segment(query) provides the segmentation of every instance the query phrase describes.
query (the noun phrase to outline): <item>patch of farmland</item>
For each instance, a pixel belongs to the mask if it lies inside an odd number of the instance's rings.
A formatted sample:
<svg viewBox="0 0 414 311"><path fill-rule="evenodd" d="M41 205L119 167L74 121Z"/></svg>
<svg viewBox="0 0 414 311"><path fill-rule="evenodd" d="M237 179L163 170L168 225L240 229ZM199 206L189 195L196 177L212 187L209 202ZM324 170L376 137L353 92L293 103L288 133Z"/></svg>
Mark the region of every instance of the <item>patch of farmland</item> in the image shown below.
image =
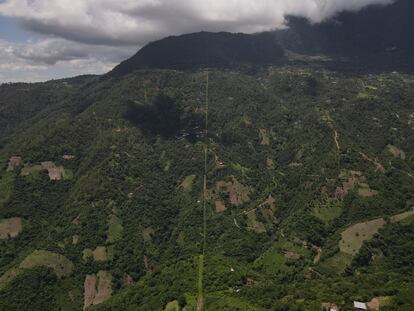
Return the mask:
<svg viewBox="0 0 414 311"><path fill-rule="evenodd" d="M341 234L342 239L339 243L339 247L342 252L349 254L354 255L358 252L362 245L364 241L372 238L378 231L381 228L387 223L383 218L379 218L366 222L356 224L349 227L344 231ZM391 222L398 222L403 220L409 217L414 215L414 208L413 210L398 214L391 217Z"/></svg>
<svg viewBox="0 0 414 311"><path fill-rule="evenodd" d="M334 198L328 198L328 199L317 206L313 209L313 214L318 218L324 222L329 223L340 216L342 212L342 204L338 199Z"/></svg>
<svg viewBox="0 0 414 311"><path fill-rule="evenodd" d="M196 175L190 175L185 177L180 186L181 186L183 190L187 192L191 192Z"/></svg>
<svg viewBox="0 0 414 311"><path fill-rule="evenodd" d="M364 241L370 239L377 233L379 229L385 225L385 220L381 218L370 221L356 224L343 231L341 235L342 238L339 244L339 247L342 252L349 254L354 255L358 252L362 245Z"/></svg>
<svg viewBox="0 0 414 311"><path fill-rule="evenodd" d="M221 213L225 211L226 210L226 206L225 205L222 201L218 200L216 200L215 203L215 207L216 213Z"/></svg>
<svg viewBox="0 0 414 311"><path fill-rule="evenodd" d="M84 249L82 254L83 256L83 260L86 261L90 258L93 258L94 261L99 262L104 262L112 259L111 249L104 246L97 246L93 251L90 249Z"/></svg>
<svg viewBox="0 0 414 311"><path fill-rule="evenodd" d="M377 195L379 191L372 190L366 180L366 178L361 171L354 171L345 171L341 172L340 178L343 180L342 187L337 187L335 193L335 197L341 199L345 198L352 190L357 190L359 196L364 197L371 197Z"/></svg>
<svg viewBox="0 0 414 311"><path fill-rule="evenodd" d="M12 218L10 219L6 219L0 220L0 240L2 239L6 239L13 238L17 237L22 230L22 222L21 218Z"/></svg>
<svg viewBox="0 0 414 311"><path fill-rule="evenodd" d="M245 186L239 182L236 178L232 177L231 176L231 180L227 182L225 181L221 181L217 182L214 189L210 190L208 195L209 199L214 201L216 200L220 200L221 195L228 196L229 200L232 205L239 206L249 201L249 195L251 191L250 187Z"/></svg>

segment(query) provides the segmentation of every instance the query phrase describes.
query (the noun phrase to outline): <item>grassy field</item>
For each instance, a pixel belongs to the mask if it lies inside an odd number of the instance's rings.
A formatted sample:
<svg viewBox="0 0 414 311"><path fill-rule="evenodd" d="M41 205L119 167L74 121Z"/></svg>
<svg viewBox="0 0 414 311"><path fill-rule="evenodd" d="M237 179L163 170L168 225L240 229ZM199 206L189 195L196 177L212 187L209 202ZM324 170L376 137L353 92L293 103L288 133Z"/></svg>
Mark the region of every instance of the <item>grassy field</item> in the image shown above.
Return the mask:
<svg viewBox="0 0 414 311"><path fill-rule="evenodd" d="M165 311L178 311L180 310L179 305L177 300L175 300L173 301L168 303L165 308Z"/></svg>
<svg viewBox="0 0 414 311"><path fill-rule="evenodd" d="M349 254L354 255L358 252L362 245L364 241L372 238L378 231L381 228L386 224L385 220L383 218L379 218L366 222L356 224L349 227L344 231L341 234L342 239L339 243L339 247L342 252ZM405 219L414 215L414 209L403 213L392 216L391 219L392 222L397 222L405 220Z"/></svg>
<svg viewBox="0 0 414 311"><path fill-rule="evenodd" d="M326 223L329 223L340 216L342 212L342 205L340 201L336 199L332 199L325 203L324 205L318 206L314 208L313 213L315 216L321 220Z"/></svg>
<svg viewBox="0 0 414 311"><path fill-rule="evenodd" d="M317 269L321 271L322 272L328 274L338 274L343 272L347 266L351 263L352 259L352 255L342 252L340 252L320 263L320 264Z"/></svg>
<svg viewBox="0 0 414 311"><path fill-rule="evenodd" d="M24 176L28 176L32 174L35 174L44 170L44 168L40 165L35 165L33 166L25 166L21 171L21 175Z"/></svg>
<svg viewBox="0 0 414 311"><path fill-rule="evenodd" d="M283 271L288 271L289 269L287 263L290 261L294 261L301 260L301 258L311 258L312 255L310 250L301 245L292 242L285 239L279 239L276 243L259 258L255 261L254 265L258 267L260 266L267 274L277 274Z"/></svg>
<svg viewBox="0 0 414 311"><path fill-rule="evenodd" d="M59 278L70 275L73 271L74 267L73 263L65 257L59 254L54 253L47 251L40 250L36 250L31 254L23 260L23 262L18 266L22 269L29 269L40 266L45 266L53 269L56 274Z"/></svg>
<svg viewBox="0 0 414 311"><path fill-rule="evenodd" d="M21 274L24 270L31 269L38 267L44 267L51 268L55 273L57 277L61 278L72 274L74 267L73 263L65 257L59 254L47 251L40 250L36 250L28 256L22 261L18 267L11 268L4 274L0 278L0 289L4 287L16 277Z"/></svg>

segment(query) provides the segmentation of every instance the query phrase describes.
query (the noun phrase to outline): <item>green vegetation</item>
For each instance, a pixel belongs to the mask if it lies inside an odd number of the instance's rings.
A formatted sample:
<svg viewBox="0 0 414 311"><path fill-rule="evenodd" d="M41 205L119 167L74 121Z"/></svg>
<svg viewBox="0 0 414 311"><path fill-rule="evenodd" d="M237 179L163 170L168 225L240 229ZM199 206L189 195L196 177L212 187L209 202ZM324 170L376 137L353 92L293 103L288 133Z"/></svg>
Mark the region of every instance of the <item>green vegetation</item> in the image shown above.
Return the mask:
<svg viewBox="0 0 414 311"><path fill-rule="evenodd" d="M0 219L21 218L24 229L12 239L0 240L0 309L7 304L18 310L31 298L44 310L80 310L84 304L84 286L87 275L94 276L99 288L98 273L105 270L111 276L104 283L107 300L89 308L93 310L163 310L167 308L196 308L198 294L202 292L205 310L319 310L322 302L333 302L348 310L354 300L369 301L376 297L390 297L389 311L407 308L413 303L409 291L413 287L412 244L414 193L414 142L411 116L414 111L414 77L404 74L347 74L328 69L315 60L306 59L283 66L252 70L210 70L209 134L206 138L203 130L205 71L141 70L121 78L84 78L67 88L61 80L27 86L29 95L21 90L22 84L0 85L0 91L12 104L0 103L11 122L1 121ZM204 257L198 259L203 241L203 182L204 164L204 141L210 142L207 157L206 247ZM61 180L50 180L48 173L38 163L49 161L65 169ZM8 159L13 155L20 155L24 164L6 173ZM405 154L405 159L393 155L387 146L395 146ZM222 202L226 207L216 214L215 201ZM69 154L76 156L68 161L62 157Z"/></svg>
<svg viewBox="0 0 414 311"><path fill-rule="evenodd" d="M3 174L0 174L0 208L9 200L12 194L13 186L14 181L12 173L7 173Z"/></svg>
<svg viewBox="0 0 414 311"><path fill-rule="evenodd" d="M113 215L111 215L109 222L108 236L107 241L109 243L114 243L121 239L122 238L123 228L121 221L117 216Z"/></svg>
<svg viewBox="0 0 414 311"><path fill-rule="evenodd" d="M18 276L25 272L27 270L39 267L44 267L52 270L58 278L69 276L72 272L74 268L73 263L66 258L64 256L47 251L36 250L31 254L24 259L17 267L12 268L4 273L0 278L0 289L7 285Z"/></svg>

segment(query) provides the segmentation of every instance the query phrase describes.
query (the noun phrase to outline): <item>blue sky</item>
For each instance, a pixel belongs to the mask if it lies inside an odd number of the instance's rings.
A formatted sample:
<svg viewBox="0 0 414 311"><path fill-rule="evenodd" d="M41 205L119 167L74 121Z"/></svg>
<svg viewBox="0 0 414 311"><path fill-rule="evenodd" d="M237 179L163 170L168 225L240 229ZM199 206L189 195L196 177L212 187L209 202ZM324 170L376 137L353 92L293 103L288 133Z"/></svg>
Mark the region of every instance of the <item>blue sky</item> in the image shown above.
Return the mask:
<svg viewBox="0 0 414 311"><path fill-rule="evenodd" d="M21 27L19 26L18 22L15 18L11 17L1 16L0 14L0 39L1 39L13 42L21 42L21 43L25 42L30 39L35 39L36 37L34 33L31 33L25 30Z"/></svg>
<svg viewBox="0 0 414 311"><path fill-rule="evenodd" d="M149 42L167 36L202 31L223 31L252 33L284 27L285 15L303 16L313 22L320 22L344 10L355 11L372 4L390 4L395 0L236 0L232 1L214 0L47 0L0 0L0 83L21 81L28 82L42 81L85 74L101 74L110 70L121 61L135 54L139 48Z"/></svg>

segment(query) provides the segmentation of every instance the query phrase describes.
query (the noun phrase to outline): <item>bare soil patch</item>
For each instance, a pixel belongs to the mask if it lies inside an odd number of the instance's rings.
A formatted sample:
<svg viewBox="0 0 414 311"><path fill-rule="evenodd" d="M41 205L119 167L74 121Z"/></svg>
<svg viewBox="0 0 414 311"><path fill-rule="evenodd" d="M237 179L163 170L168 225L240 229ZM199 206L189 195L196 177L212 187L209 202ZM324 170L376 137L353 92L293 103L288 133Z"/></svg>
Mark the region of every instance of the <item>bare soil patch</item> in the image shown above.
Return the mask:
<svg viewBox="0 0 414 311"><path fill-rule="evenodd" d="M373 310L380 310L380 308L385 306L389 304L390 300L390 297L375 297L369 302L367 304L368 309Z"/></svg>
<svg viewBox="0 0 414 311"><path fill-rule="evenodd" d="M220 194L228 195L229 200L232 205L239 206L249 201L249 195L251 191L249 187L242 185L237 179L232 176L230 181L226 182L222 181L217 182L214 189L209 191L209 195L208 196L210 200L220 200Z"/></svg>
<svg viewBox="0 0 414 311"><path fill-rule="evenodd" d="M22 230L22 222L21 218L13 218L9 219L6 219L0 220L0 239L6 239L13 238L17 237Z"/></svg>
<svg viewBox="0 0 414 311"><path fill-rule="evenodd" d="M358 189L358 192L359 196L364 197L371 197L377 195L378 195L378 191L367 188L362 188Z"/></svg>
<svg viewBox="0 0 414 311"><path fill-rule="evenodd" d="M216 199L215 204L216 213L221 213L225 211L226 209L225 204L221 201L217 200Z"/></svg>
<svg viewBox="0 0 414 311"><path fill-rule="evenodd" d="M48 173L50 180L57 180L57 181L62 179L64 174L64 169L62 166L58 167L52 162L50 161L46 161L41 163L41 166L48 171Z"/></svg>
<svg viewBox="0 0 414 311"><path fill-rule="evenodd" d="M184 191L189 192L193 189L192 188L194 181L196 177L196 175L190 175L185 177L180 186L182 187Z"/></svg>
<svg viewBox="0 0 414 311"><path fill-rule="evenodd" d="M87 275L84 282L84 306L83 310L93 305L93 302L97 292L96 287L97 279L95 275Z"/></svg>
<svg viewBox="0 0 414 311"><path fill-rule="evenodd" d="M97 275L87 275L84 282L84 309L85 309L91 306L101 304L112 296L112 276L109 272L105 271L99 271Z"/></svg>
<svg viewBox="0 0 414 311"><path fill-rule="evenodd" d="M352 170L348 172L343 172L340 177L344 180L341 187L337 187L335 191L335 197L339 199L345 198L349 193L355 189L358 189L358 194L362 197L371 197L377 195L378 191L370 189L370 187L366 181L366 178L361 171L354 171Z"/></svg>
<svg viewBox="0 0 414 311"><path fill-rule="evenodd" d="M22 164L22 158L19 156L12 156L9 160L7 171L12 171L14 170Z"/></svg>

